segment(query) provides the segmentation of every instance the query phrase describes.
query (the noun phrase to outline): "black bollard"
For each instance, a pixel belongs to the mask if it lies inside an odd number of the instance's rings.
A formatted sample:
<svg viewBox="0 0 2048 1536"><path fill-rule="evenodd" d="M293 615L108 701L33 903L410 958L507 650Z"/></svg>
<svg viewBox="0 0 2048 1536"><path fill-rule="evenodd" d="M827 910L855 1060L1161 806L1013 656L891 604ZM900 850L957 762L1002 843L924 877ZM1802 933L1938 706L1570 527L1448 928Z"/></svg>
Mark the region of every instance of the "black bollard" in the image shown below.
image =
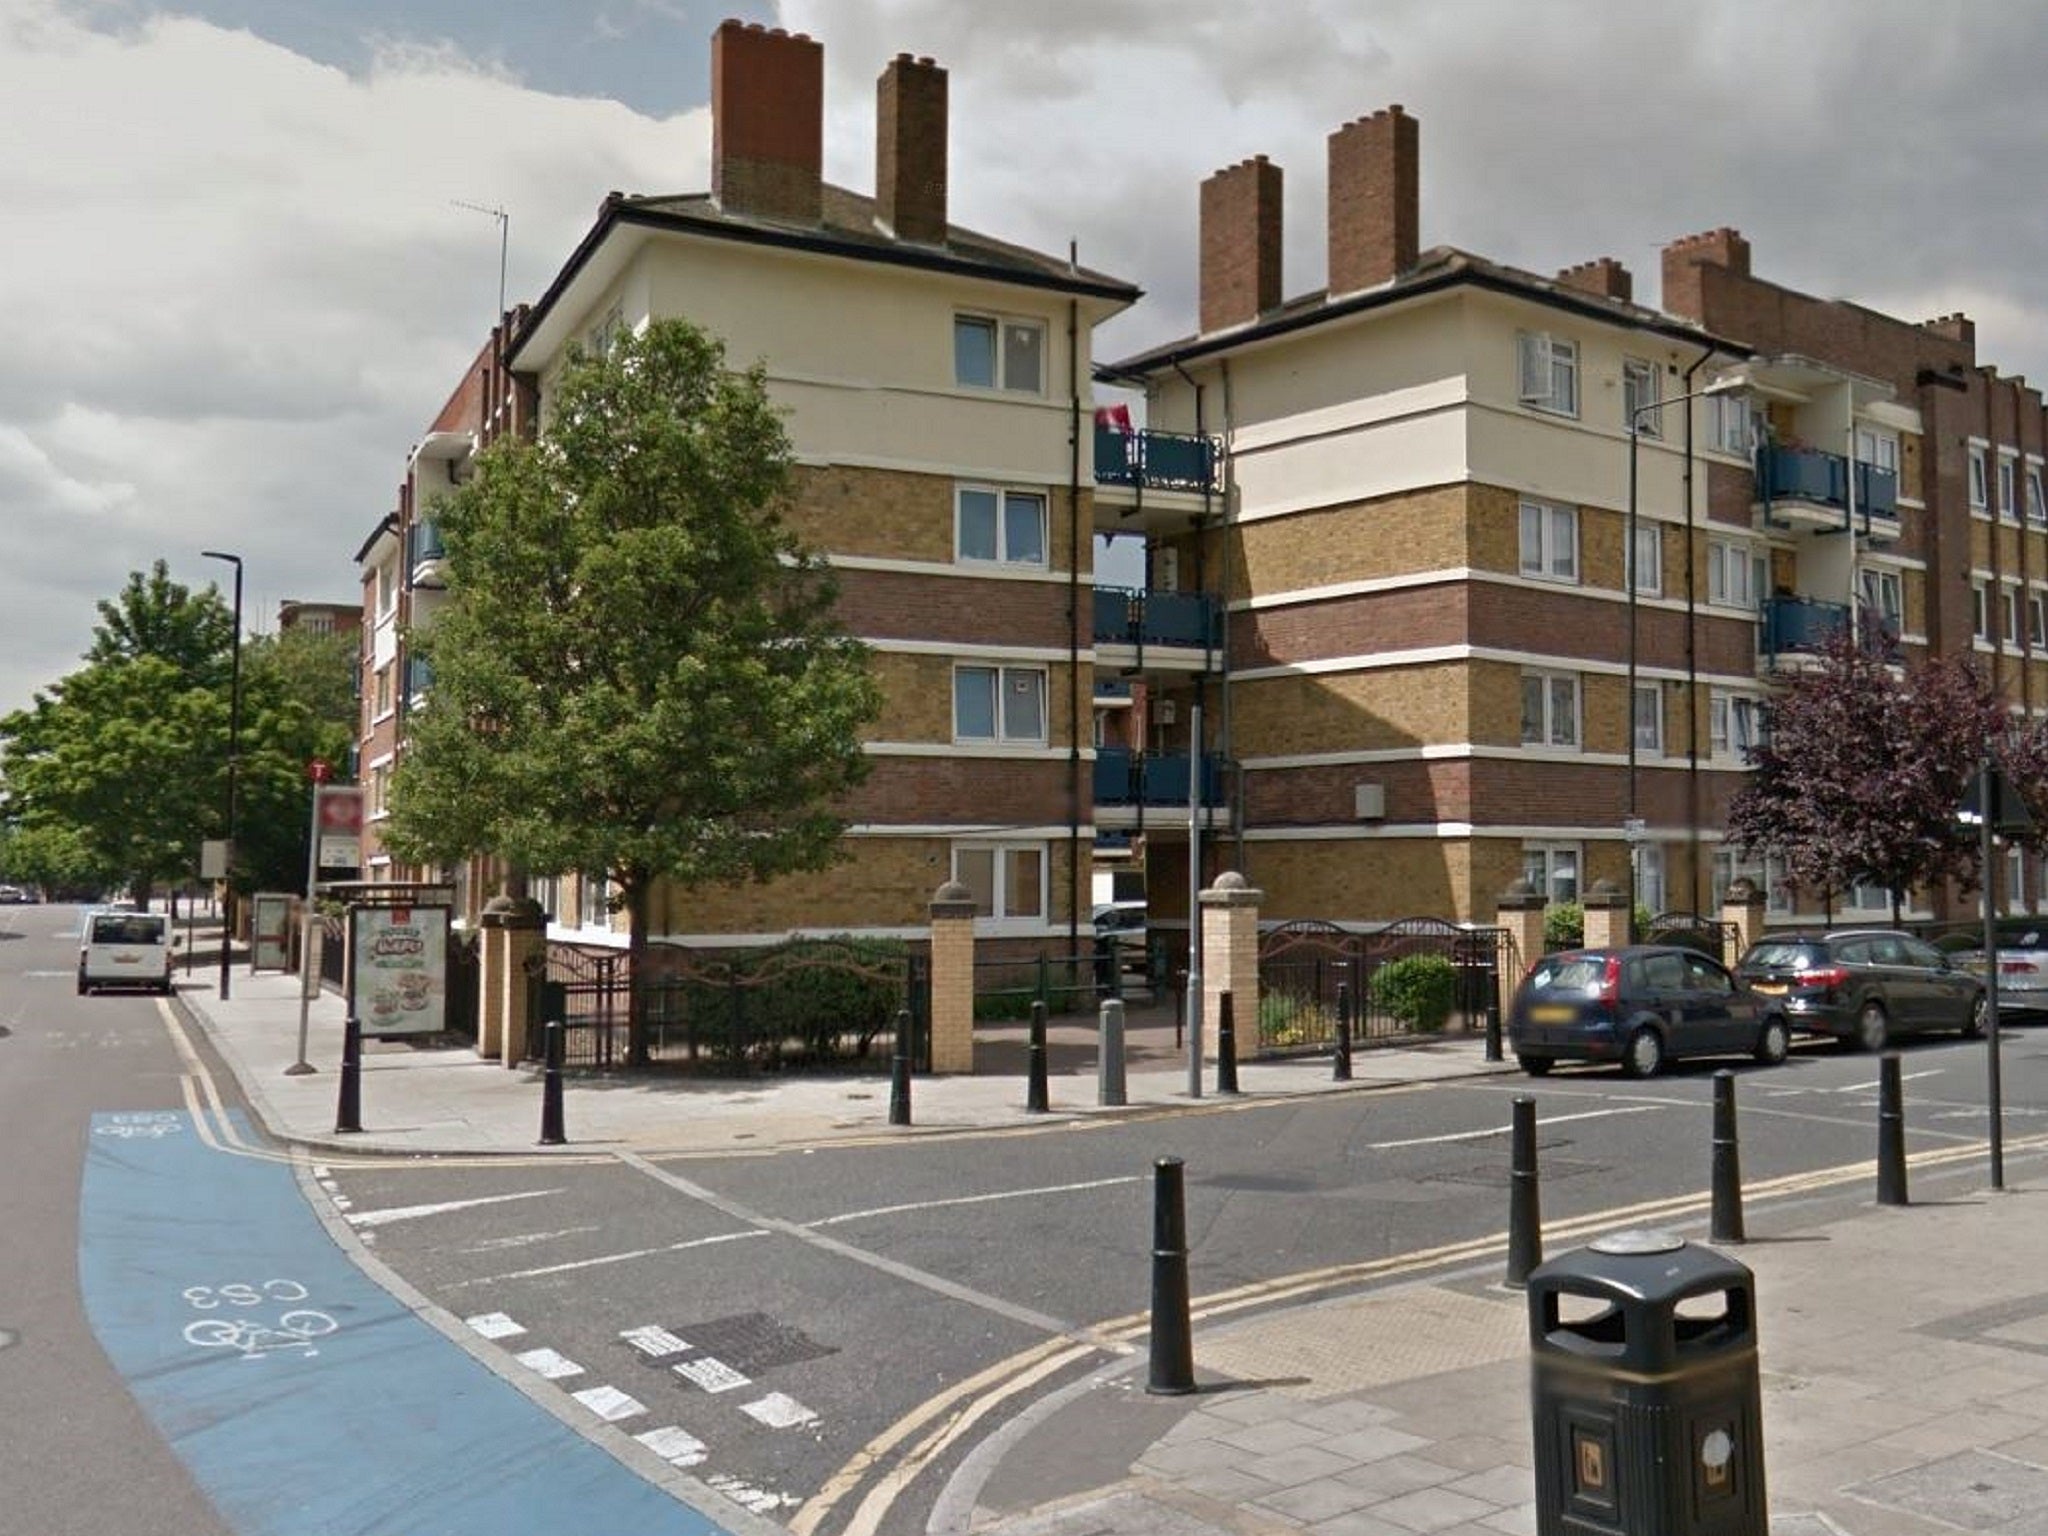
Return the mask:
<svg viewBox="0 0 2048 1536"><path fill-rule="evenodd" d="M1535 1100L1520 1095L1513 1100L1510 1204L1506 1285L1517 1288L1525 1287L1529 1274L1542 1262L1536 1134Z"/></svg>
<svg viewBox="0 0 2048 1536"><path fill-rule="evenodd" d="M1333 1081L1351 1081L1353 1077L1352 1046L1352 1003L1349 982L1339 983L1337 994L1337 1011L1333 1076Z"/></svg>
<svg viewBox="0 0 2048 1536"><path fill-rule="evenodd" d="M351 1014L345 1021L344 1048L339 1080L336 1127L336 1133L360 1133L362 1129L360 1114L361 1032L359 1019Z"/></svg>
<svg viewBox="0 0 2048 1536"><path fill-rule="evenodd" d="M1900 1058L1895 1051L1881 1057L1880 1072L1879 1139L1877 1197L1878 1205L1908 1205Z"/></svg>
<svg viewBox="0 0 2048 1536"><path fill-rule="evenodd" d="M1182 1159L1170 1157L1155 1161L1155 1204L1148 1393L1163 1395L1182 1395L1196 1391L1193 1368L1188 1267Z"/></svg>
<svg viewBox="0 0 2048 1536"><path fill-rule="evenodd" d="M1714 1107L1711 1176L1711 1241L1736 1243L1745 1242L1734 1075L1726 1069L1714 1073Z"/></svg>
<svg viewBox="0 0 2048 1536"><path fill-rule="evenodd" d="M1121 999L1112 998L1101 1003L1099 1014L1098 1105L1119 1107L1127 1104L1124 1004Z"/></svg>
<svg viewBox="0 0 2048 1536"><path fill-rule="evenodd" d="M1027 1099L1025 1108L1028 1113L1047 1113L1049 1109L1047 1072L1046 1005L1041 1001L1033 1001L1031 1008L1027 1062Z"/></svg>
<svg viewBox="0 0 2048 1536"><path fill-rule="evenodd" d="M544 1027L544 1066L541 1127L539 1141L540 1145L561 1145L567 1142L565 1130L562 1069L565 1027L561 1021L550 1021Z"/></svg>
<svg viewBox="0 0 2048 1536"><path fill-rule="evenodd" d="M892 1126L908 1126L912 1125L910 1048L911 1016L907 1008L897 1012L895 1026L895 1042L893 1052L890 1104L888 1122Z"/></svg>
<svg viewBox="0 0 2048 1536"><path fill-rule="evenodd" d="M1237 1065L1232 992L1224 991L1219 996L1217 1091L1223 1094L1236 1094L1240 1092Z"/></svg>

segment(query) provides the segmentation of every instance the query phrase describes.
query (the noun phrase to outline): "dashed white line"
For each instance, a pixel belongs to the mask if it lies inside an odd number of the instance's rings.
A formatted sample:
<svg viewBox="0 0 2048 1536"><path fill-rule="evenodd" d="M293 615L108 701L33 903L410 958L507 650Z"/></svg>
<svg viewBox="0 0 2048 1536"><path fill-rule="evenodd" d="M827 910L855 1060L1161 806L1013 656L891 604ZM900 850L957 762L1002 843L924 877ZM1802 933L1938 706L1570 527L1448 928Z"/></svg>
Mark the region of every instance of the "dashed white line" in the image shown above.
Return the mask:
<svg viewBox="0 0 2048 1536"><path fill-rule="evenodd" d="M639 1434L633 1437L655 1454L680 1469L700 1465L709 1454L706 1444L676 1426L666 1426Z"/></svg>
<svg viewBox="0 0 2048 1536"><path fill-rule="evenodd" d="M457 1289L539 1277L625 1262L641 1258L673 1253L735 1241L763 1237L769 1234L761 1230L746 1230L651 1248L613 1253L596 1257L466 1280L451 1282L448 1289Z"/></svg>
<svg viewBox="0 0 2048 1536"><path fill-rule="evenodd" d="M455 1211L541 1197L560 1193L560 1189L547 1189L461 1200L392 1208L351 1214L347 1218L352 1225L359 1227L372 1227L438 1215ZM346 1202L337 1196L336 1206L345 1206Z"/></svg>
<svg viewBox="0 0 2048 1536"><path fill-rule="evenodd" d="M503 1312L476 1315L465 1319L467 1326L484 1338L494 1340L525 1334L527 1330Z"/></svg>
<svg viewBox="0 0 2048 1536"><path fill-rule="evenodd" d="M742 1405L741 1411L769 1428L778 1429L797 1427L817 1422L819 1415L785 1393L776 1392L754 1402Z"/></svg>
<svg viewBox="0 0 2048 1536"><path fill-rule="evenodd" d="M648 1325L623 1331L619 1336L636 1350L652 1359L659 1359L682 1352L689 1347L686 1341L658 1325Z"/></svg>
<svg viewBox="0 0 2048 1536"><path fill-rule="evenodd" d="M853 1211L804 1223L805 1228L815 1229L843 1223L915 1211L1082 1191L1143 1182L1149 1175L1132 1175L1029 1189L899 1204Z"/></svg>
<svg viewBox="0 0 2048 1536"><path fill-rule="evenodd" d="M546 1379L559 1380L583 1374L585 1368L551 1348L538 1348L515 1355L515 1359L521 1364L533 1370Z"/></svg>
<svg viewBox="0 0 2048 1536"><path fill-rule="evenodd" d="M706 1391L715 1394L752 1384L750 1378L715 1357L704 1356L672 1366L674 1372Z"/></svg>
<svg viewBox="0 0 2048 1536"><path fill-rule="evenodd" d="M627 1394L611 1386L600 1386L572 1393L572 1397L608 1422L616 1422L646 1412L645 1406Z"/></svg>

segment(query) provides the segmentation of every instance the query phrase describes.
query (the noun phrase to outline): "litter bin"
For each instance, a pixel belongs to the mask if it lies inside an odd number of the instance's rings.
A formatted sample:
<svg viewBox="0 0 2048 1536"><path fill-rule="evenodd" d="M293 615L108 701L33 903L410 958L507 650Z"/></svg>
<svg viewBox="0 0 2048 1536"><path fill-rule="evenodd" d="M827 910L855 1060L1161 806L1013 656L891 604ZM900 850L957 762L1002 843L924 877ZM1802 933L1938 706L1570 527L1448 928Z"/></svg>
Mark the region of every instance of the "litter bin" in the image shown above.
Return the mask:
<svg viewBox="0 0 2048 1536"><path fill-rule="evenodd" d="M1665 1232L1617 1233L1535 1268L1526 1279L1532 1348L1532 1397L1537 1529L1542 1536L1763 1536L1768 1529L1753 1277L1744 1264Z"/></svg>

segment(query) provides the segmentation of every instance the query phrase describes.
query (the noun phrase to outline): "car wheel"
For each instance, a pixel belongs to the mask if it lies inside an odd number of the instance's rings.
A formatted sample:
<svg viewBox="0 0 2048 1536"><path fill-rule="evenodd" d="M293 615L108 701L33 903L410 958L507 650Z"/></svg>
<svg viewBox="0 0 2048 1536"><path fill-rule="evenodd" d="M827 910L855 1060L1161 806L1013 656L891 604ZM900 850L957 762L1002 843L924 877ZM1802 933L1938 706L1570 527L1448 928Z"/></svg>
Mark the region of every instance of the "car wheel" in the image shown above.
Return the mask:
<svg viewBox="0 0 2048 1536"><path fill-rule="evenodd" d="M1972 1039L1980 1037L1983 1033L1986 1025L1988 1013L1988 1000L1986 994L1980 993L1973 998L1968 1016L1961 1030L1961 1038Z"/></svg>
<svg viewBox="0 0 2048 1536"><path fill-rule="evenodd" d="M1755 1060L1766 1065L1777 1065L1785 1061L1789 1053L1790 1037L1786 1022L1781 1018L1773 1017L1766 1020L1761 1028L1754 1052Z"/></svg>
<svg viewBox="0 0 2048 1536"><path fill-rule="evenodd" d="M1554 1064L1552 1058L1526 1054L1517 1054L1517 1062L1524 1072L1533 1077L1547 1076Z"/></svg>
<svg viewBox="0 0 2048 1536"><path fill-rule="evenodd" d="M1880 1052L1885 1048L1889 1035L1887 1014L1881 1003L1874 1000L1865 1003L1858 1017L1855 1038L1858 1048L1866 1052Z"/></svg>
<svg viewBox="0 0 2048 1536"><path fill-rule="evenodd" d="M1661 1038L1654 1028L1646 1026L1637 1030L1628 1042L1623 1061L1625 1073L1634 1078L1648 1078L1657 1075L1663 1065L1664 1049Z"/></svg>

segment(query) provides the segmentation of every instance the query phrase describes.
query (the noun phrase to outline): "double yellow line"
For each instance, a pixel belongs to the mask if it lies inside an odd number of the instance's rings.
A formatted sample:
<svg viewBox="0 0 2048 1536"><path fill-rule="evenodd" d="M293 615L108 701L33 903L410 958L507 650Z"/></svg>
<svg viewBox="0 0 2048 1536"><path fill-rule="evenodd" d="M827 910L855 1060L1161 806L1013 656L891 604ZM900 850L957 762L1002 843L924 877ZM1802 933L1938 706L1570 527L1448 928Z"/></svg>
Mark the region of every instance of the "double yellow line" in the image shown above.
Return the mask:
<svg viewBox="0 0 2048 1536"><path fill-rule="evenodd" d="M903 1445L922 1435L893 1459L847 1520L842 1536L874 1536L896 1500L916 1479L993 1411L1043 1380L1092 1356L1129 1353L1150 1328L1149 1311L1111 1319L1084 1331L1055 1337L996 1363L921 1404L868 1443L823 1484L789 1522L793 1536L814 1536L837 1509ZM1504 1232L1373 1260L1335 1265L1252 1283L1195 1299L1190 1306L1193 1320L1217 1319L1255 1308L1420 1272L1470 1264L1505 1255L1508 1235ZM1545 1224L1544 1242L1575 1240L1619 1228L1699 1217L1711 1207L1710 1195L1695 1194L1623 1206ZM1744 1201L1780 1199L1837 1188L1874 1177L1875 1161L1861 1161L1745 1184ZM1985 1143L1966 1143L1915 1153L1908 1166L1928 1170L1985 1156ZM2009 1154L2048 1150L2048 1132L2005 1142Z"/></svg>

